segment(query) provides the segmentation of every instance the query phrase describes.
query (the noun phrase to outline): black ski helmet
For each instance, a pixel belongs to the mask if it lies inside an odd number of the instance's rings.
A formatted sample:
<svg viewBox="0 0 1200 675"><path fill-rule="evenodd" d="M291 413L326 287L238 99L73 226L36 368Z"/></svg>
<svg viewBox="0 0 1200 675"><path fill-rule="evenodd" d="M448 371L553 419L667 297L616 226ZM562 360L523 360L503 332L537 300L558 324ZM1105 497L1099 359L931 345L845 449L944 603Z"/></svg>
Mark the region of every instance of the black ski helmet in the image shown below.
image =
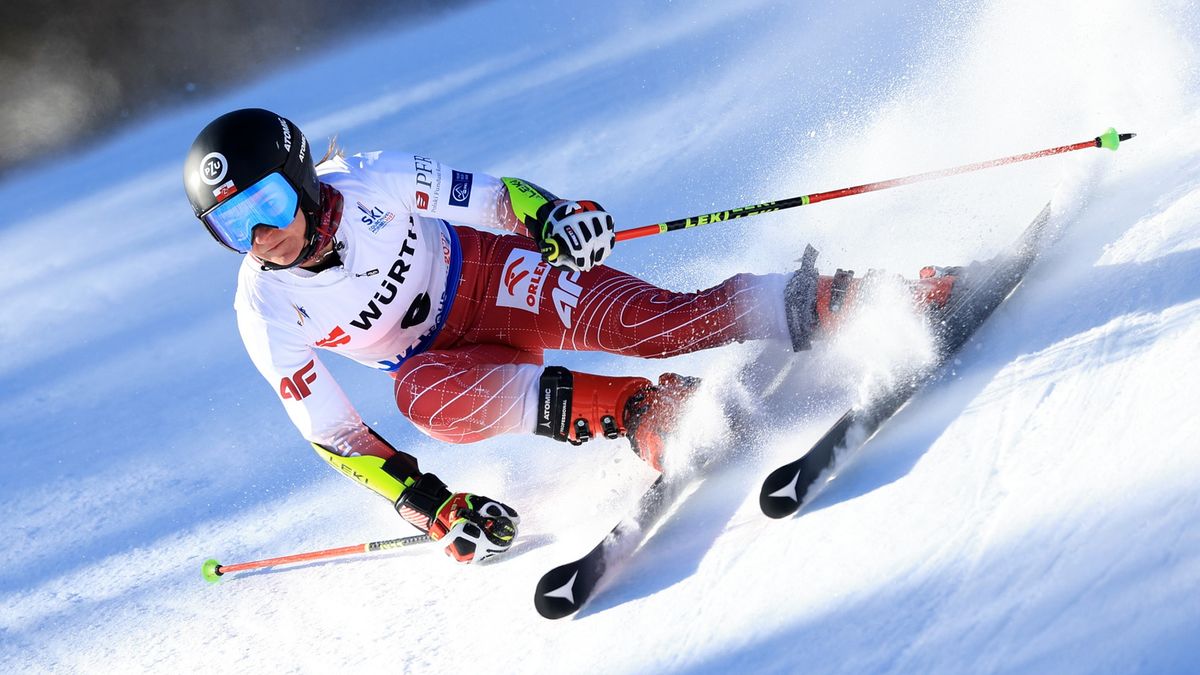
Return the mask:
<svg viewBox="0 0 1200 675"><path fill-rule="evenodd" d="M184 166L185 189L196 216L201 217L226 199L249 187L272 172L279 172L299 195L299 207L307 220L306 245L299 258L290 265L282 266L264 263L265 267L274 269L292 266L308 258L312 253L318 238L317 215L320 205L320 188L309 143L298 127L288 119L267 110L253 108L232 111L213 120L198 135L192 144Z"/></svg>

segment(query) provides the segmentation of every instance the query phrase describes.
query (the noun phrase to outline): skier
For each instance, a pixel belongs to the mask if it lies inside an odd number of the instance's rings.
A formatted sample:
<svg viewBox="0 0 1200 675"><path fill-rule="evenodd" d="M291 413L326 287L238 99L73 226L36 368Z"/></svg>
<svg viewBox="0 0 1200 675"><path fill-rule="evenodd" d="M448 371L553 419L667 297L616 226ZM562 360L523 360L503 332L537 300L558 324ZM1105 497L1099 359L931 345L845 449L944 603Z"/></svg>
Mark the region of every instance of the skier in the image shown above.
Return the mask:
<svg viewBox="0 0 1200 675"><path fill-rule="evenodd" d="M423 155L371 151L347 157L333 150L315 163L306 137L292 121L260 108L223 114L204 128L193 143L184 166L185 189L197 217L220 244L245 256L234 303L240 334L253 363L276 390L290 418L319 455L344 474L387 498L404 519L442 544L453 559L471 563L509 549L517 532L518 513L501 502L467 492L453 492L436 474L421 471L415 457L392 446L364 423L313 350L318 347L392 374L397 409L430 437L461 444L507 433L531 433L578 445L597 435L628 438L635 453L661 472L664 440L699 380L666 372L654 383L644 378L589 374L542 363L545 349L598 351L659 359L743 340L783 339L799 349L833 327L860 288L852 273L818 276L810 260L792 275L736 275L705 291L677 294L604 265L615 244L614 218L593 200L563 200L529 181L456 170ZM917 301L934 308L946 304L955 276L938 274L912 284ZM469 226L479 226L513 233L496 235Z"/></svg>

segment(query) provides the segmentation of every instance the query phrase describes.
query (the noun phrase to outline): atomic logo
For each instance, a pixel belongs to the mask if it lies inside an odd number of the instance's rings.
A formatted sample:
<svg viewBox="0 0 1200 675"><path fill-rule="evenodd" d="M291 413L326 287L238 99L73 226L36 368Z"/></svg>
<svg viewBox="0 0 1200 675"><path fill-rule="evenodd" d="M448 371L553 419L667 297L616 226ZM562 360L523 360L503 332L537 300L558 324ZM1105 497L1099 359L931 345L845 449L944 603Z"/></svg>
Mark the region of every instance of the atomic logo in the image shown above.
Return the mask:
<svg viewBox="0 0 1200 675"><path fill-rule="evenodd" d="M283 118L279 118L283 134L282 139L285 151L290 152L291 148L291 134L287 123Z"/></svg>

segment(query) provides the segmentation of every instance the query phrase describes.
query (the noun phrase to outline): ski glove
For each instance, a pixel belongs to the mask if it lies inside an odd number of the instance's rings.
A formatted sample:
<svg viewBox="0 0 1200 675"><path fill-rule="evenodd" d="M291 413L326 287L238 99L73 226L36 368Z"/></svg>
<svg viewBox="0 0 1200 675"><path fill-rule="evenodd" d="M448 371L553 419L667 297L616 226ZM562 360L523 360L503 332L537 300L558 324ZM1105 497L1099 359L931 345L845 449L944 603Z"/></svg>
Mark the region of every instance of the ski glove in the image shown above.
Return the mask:
<svg viewBox="0 0 1200 675"><path fill-rule="evenodd" d="M434 474L425 473L405 489L396 503L396 509L404 519L443 545L447 555L461 563L476 562L508 550L516 536L519 517L516 511L501 502L469 493L451 493L443 482Z"/></svg>
<svg viewBox="0 0 1200 675"><path fill-rule="evenodd" d="M585 200L555 202L551 208L539 213L540 228L534 228L534 237L545 260L552 265L578 271L586 271L602 263L611 253L616 242L613 218L597 202Z"/></svg>
<svg viewBox="0 0 1200 675"><path fill-rule="evenodd" d="M513 216L524 226L538 246L544 260L552 265L578 271L585 271L604 262L616 243L613 219L598 203L586 200L570 201L560 199L543 188L519 178L503 178Z"/></svg>

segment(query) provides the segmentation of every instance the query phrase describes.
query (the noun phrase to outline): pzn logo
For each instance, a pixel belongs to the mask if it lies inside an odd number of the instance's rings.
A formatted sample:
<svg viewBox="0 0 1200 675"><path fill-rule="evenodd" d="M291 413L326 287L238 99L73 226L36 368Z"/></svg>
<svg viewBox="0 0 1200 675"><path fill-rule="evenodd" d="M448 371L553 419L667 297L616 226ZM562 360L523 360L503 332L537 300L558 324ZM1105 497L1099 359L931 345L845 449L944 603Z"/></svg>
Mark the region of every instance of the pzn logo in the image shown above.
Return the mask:
<svg viewBox="0 0 1200 675"><path fill-rule="evenodd" d="M298 401L310 396L312 392L310 386L317 378L314 359L310 361L299 369L290 377L285 377L280 380L279 393L282 399Z"/></svg>
<svg viewBox="0 0 1200 675"><path fill-rule="evenodd" d="M226 176L228 165L226 158L220 152L210 152L201 160L200 173L203 182L210 186L214 186L221 182Z"/></svg>

